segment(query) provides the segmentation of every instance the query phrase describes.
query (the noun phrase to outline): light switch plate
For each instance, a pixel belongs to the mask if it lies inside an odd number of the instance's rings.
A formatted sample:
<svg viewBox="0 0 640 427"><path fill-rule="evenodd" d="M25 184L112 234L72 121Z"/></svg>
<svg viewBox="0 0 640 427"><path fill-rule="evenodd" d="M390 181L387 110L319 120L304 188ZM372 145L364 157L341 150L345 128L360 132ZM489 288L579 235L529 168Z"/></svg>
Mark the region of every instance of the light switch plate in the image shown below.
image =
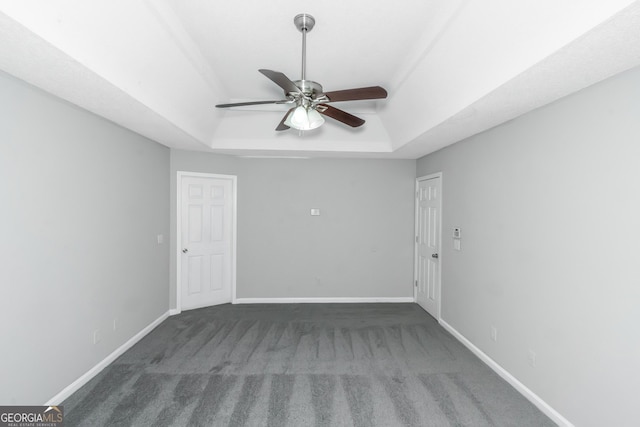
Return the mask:
<svg viewBox="0 0 640 427"><path fill-rule="evenodd" d="M320 216L320 209L318 208L311 208L311 212L310 210L311 216Z"/></svg>
<svg viewBox="0 0 640 427"><path fill-rule="evenodd" d="M452 237L455 239L461 239L461 228L457 227L455 227L454 229L453 227L453 232Z"/></svg>

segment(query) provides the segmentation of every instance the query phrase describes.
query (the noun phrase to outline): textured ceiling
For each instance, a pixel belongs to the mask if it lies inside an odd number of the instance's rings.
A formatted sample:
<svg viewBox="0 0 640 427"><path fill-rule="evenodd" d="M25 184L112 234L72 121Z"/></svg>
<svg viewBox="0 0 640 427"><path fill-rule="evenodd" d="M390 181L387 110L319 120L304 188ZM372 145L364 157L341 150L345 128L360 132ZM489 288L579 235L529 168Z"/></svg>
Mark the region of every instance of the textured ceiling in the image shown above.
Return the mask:
<svg viewBox="0 0 640 427"><path fill-rule="evenodd" d="M466 0L405 0L401 3L375 0L326 1L284 0L268 2L255 0L234 2L162 0L64 1L0 0L0 69L169 147L245 155L417 158L510 119L629 68L640 65L640 1L602 0L497 0L477 2ZM283 106L256 107L223 111L212 107L218 102L279 99L282 90L256 71L262 67L280 71L295 80L300 78L301 36L293 24L293 17L302 11L316 17L316 25L307 38L307 78L321 83L327 91L380 84L390 92L386 100L334 104L368 121L362 128L352 129L330 120L319 129L301 134L294 131L278 132L274 130L287 108Z"/></svg>

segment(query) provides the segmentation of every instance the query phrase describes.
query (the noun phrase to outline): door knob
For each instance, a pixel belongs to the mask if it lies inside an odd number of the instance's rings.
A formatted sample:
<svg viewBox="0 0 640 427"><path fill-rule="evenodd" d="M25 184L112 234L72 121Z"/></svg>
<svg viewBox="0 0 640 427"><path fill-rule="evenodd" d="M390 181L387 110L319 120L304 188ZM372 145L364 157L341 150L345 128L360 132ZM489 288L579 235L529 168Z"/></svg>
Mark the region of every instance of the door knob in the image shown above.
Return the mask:
<svg viewBox="0 0 640 427"><path fill-rule="evenodd" d="M183 254L184 253L187 253L189 251L187 250L189 249L186 248L182 249Z"/></svg>
<svg viewBox="0 0 640 427"><path fill-rule="evenodd" d="M435 259L439 258L439 255L437 253L435 253L430 256L433 258L437 258Z"/></svg>

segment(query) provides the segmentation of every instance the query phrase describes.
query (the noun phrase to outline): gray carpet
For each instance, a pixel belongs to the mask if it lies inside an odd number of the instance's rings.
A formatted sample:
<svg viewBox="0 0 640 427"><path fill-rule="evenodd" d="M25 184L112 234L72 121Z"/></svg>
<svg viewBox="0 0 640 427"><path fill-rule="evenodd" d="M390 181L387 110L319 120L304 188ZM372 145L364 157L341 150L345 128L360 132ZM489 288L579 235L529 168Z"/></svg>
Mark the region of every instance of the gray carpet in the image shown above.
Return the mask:
<svg viewBox="0 0 640 427"><path fill-rule="evenodd" d="M430 426L551 426L556 425L479 360L415 304L271 304L267 305L226 305L189 311L168 319L63 403L67 426Z"/></svg>

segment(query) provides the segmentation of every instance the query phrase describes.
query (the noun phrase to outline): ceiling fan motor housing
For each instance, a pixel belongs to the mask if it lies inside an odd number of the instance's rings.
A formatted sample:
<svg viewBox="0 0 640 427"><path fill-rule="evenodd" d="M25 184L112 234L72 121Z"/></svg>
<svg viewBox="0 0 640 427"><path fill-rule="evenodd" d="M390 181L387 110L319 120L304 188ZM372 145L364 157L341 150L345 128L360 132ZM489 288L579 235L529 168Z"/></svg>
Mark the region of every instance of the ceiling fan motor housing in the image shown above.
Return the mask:
<svg viewBox="0 0 640 427"><path fill-rule="evenodd" d="M297 80L293 82L300 90L303 94L314 99L318 96L323 94L323 90L322 86L318 83L310 80ZM295 96L296 93L289 92L287 95Z"/></svg>

